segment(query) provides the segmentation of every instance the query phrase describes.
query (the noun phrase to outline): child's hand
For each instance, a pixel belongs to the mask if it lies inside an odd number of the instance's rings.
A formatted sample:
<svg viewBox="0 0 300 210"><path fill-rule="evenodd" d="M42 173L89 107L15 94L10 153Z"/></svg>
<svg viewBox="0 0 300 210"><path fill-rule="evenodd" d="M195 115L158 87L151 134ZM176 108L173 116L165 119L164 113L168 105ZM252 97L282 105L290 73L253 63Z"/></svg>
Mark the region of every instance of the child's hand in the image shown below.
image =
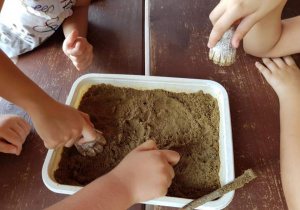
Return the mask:
<svg viewBox="0 0 300 210"><path fill-rule="evenodd" d="M127 155L115 169L111 173L115 176L117 180L121 181L125 187L132 197L134 203L145 201L160 197L166 195L167 191L171 184L172 180L175 176L174 171L172 166L178 163L180 157L178 153L174 151L168 150L158 150L156 145L154 141L151 140L146 142L139 146Z"/></svg>
<svg viewBox="0 0 300 210"><path fill-rule="evenodd" d="M78 37L78 32L77 30L73 30L66 38L63 44L63 50L66 55L70 58L75 66L78 70L82 70L86 69L92 64L93 60L93 47L92 45L88 43L87 39L82 37Z"/></svg>
<svg viewBox="0 0 300 210"><path fill-rule="evenodd" d="M30 124L25 120L21 117L14 115L0 115L0 152L7 153L15 154L18 155L20 154L22 149L22 145L30 132L31 128Z"/></svg>
<svg viewBox="0 0 300 210"><path fill-rule="evenodd" d="M286 100L298 98L300 89L300 71L295 62L290 55L282 58L264 58L262 59L265 66L258 62L255 63L256 66L263 75L267 81L272 87L275 91L281 101Z"/></svg>
<svg viewBox="0 0 300 210"><path fill-rule="evenodd" d="M209 17L211 21L214 26L212 30L209 38L208 47L213 47L222 36L234 23L242 18L240 23L236 30L232 39L232 45L236 48L238 47L240 42L254 25L263 18L271 11L281 4L285 4L286 0L222 0L215 8L211 13Z"/></svg>
<svg viewBox="0 0 300 210"><path fill-rule="evenodd" d="M51 103L47 103L47 106L39 107L35 107L31 110L27 110L30 116L37 132L40 136L44 142L46 148L51 149L63 146L70 147L75 143L81 133L83 136L79 141L79 143L83 143L91 141L96 139L97 135L93 128L93 124L91 123L88 115L73 108L69 106L60 103L53 100Z"/></svg>

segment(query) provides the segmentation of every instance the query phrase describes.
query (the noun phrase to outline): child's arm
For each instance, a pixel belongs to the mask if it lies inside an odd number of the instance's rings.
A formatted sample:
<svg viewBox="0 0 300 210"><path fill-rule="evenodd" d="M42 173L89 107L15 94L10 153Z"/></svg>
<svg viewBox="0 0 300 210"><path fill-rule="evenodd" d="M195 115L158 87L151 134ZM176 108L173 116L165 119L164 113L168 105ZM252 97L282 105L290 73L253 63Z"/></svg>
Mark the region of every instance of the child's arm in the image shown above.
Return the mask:
<svg viewBox="0 0 300 210"><path fill-rule="evenodd" d="M64 21L63 25L63 29L66 39L63 45L63 50L67 56L71 59L73 63L78 70L82 70L88 68L92 64L93 58L93 48L91 44L90 45L86 38L87 33L88 17L88 11L90 0L77 0L76 5L72 8L73 12L73 15L69 17Z"/></svg>
<svg viewBox="0 0 300 210"><path fill-rule="evenodd" d="M281 131L280 138L280 154L281 176L284 193L289 209L294 210L300 209L299 188L300 190L300 115L300 71L292 58L289 56L283 59L279 58L272 59L262 59L266 67L257 62L256 65L268 82L273 88L279 97L280 107L280 127Z"/></svg>
<svg viewBox="0 0 300 210"><path fill-rule="evenodd" d="M0 59L1 63L0 70L0 96L23 108L30 116L37 132L44 141L45 146L48 148L54 148L65 145L70 147L81 133L84 137L85 141L91 141L95 139L97 135L95 131L93 130L92 125L87 114L82 113L75 109L57 102L49 96L40 88L20 71L4 53L0 49Z"/></svg>
<svg viewBox="0 0 300 210"><path fill-rule="evenodd" d="M249 54L260 57L280 57L298 53L300 52L300 44L299 40L300 34L300 16L295 17L290 19L280 20L281 14L281 10L275 13L270 14L261 21L256 24L244 38L243 46L245 51Z"/></svg>
<svg viewBox="0 0 300 210"><path fill-rule="evenodd" d="M132 205L136 203L149 200L160 197L165 195L175 175L172 166L178 163L180 157L177 152L168 150L158 150L154 141L147 141L135 149L126 156L118 166L109 173L99 178L75 194L60 202L55 205L48 208L49 210L68 209L81 209L118 210L127 209Z"/></svg>
<svg viewBox="0 0 300 210"><path fill-rule="evenodd" d="M209 17L214 26L212 30L209 38L208 47L213 47L226 31L238 20L242 19L236 30L232 39L232 45L237 48L240 42L254 25L258 22L265 18L269 13L279 8L280 13L287 0L226 0L222 0L215 8L211 13ZM279 22L280 18L275 21Z"/></svg>

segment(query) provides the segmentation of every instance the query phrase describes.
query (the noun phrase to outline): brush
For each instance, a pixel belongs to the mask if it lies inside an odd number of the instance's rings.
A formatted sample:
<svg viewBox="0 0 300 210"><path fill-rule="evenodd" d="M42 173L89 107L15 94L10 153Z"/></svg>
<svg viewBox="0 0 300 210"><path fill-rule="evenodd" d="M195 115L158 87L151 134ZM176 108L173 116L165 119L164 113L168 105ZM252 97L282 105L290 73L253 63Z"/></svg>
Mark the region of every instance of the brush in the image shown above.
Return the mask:
<svg viewBox="0 0 300 210"><path fill-rule="evenodd" d="M214 63L219 65L222 66L228 66L232 64L236 61L236 48L233 47L231 43L231 40L235 31L235 27L233 26L226 31L222 37L217 43L214 47L210 48L209 55L209 59L213 60Z"/></svg>

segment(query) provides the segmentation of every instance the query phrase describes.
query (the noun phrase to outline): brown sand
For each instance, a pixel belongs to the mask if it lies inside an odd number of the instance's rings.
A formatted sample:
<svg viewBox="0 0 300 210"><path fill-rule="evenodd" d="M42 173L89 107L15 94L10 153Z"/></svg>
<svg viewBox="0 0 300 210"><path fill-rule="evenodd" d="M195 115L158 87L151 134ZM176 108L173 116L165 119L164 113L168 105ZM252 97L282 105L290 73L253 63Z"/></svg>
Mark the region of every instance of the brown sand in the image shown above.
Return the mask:
<svg viewBox="0 0 300 210"><path fill-rule="evenodd" d="M201 91L191 94L170 92L162 90L146 90L142 91L129 88L122 88L102 84L92 86L83 97L78 110L88 113L96 128L102 131L107 142L103 152L95 157L84 157L79 154L75 147L64 149L58 170L55 171L55 178L58 183L73 185L86 185L95 179L111 170L133 149L147 140L154 139L160 149L170 149L179 152L181 156L180 162L174 167L176 175L167 195L172 196L190 198L196 198L208 193L220 187L219 177L218 175L220 167L219 150L219 110L217 100L208 94L205 94Z"/></svg>

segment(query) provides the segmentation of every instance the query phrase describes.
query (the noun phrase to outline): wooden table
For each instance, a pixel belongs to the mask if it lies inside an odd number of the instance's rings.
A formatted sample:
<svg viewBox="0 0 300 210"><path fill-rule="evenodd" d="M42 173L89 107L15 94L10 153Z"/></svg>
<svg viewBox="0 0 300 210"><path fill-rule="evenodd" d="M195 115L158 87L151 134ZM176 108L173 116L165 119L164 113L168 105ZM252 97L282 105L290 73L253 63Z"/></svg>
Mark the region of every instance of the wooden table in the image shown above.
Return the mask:
<svg viewBox="0 0 300 210"><path fill-rule="evenodd" d="M241 47L238 51L237 63L229 67L219 67L208 60L208 50L206 46L211 27L208 15L219 0L150 0L151 6L151 71L151 75L203 79L210 79L218 82L225 87L229 95L232 123L234 152L235 170L236 176L241 175L245 169L252 168L260 175L255 181L236 191L234 199L226 209L287 209L280 179L279 154L279 108L277 96L254 66L254 62L261 60L245 54ZM88 38L94 47L95 61L93 65L89 70L82 72L76 71L72 64L62 52L61 47L64 38L61 29L45 43L34 51L20 57L17 66L50 95L57 100L64 103L74 81L80 76L87 73L107 73L144 75L144 42L143 1L135 0L97 0L91 5L89 16L89 33ZM67 196L54 193L47 189L43 183L41 175L41 170L47 151L38 135L32 130L25 143L21 155L17 157L13 155L0 154L0 209L42 209L63 199ZM21 109L3 99L0 103L1 114L8 113L23 116L30 122L29 116ZM284 17L299 15L300 2L296 0L289 0L284 12ZM147 206L146 209L175 210L174 208ZM137 204L129 209L144 210L144 205ZM296 63L300 65L300 56L295 54Z"/></svg>

